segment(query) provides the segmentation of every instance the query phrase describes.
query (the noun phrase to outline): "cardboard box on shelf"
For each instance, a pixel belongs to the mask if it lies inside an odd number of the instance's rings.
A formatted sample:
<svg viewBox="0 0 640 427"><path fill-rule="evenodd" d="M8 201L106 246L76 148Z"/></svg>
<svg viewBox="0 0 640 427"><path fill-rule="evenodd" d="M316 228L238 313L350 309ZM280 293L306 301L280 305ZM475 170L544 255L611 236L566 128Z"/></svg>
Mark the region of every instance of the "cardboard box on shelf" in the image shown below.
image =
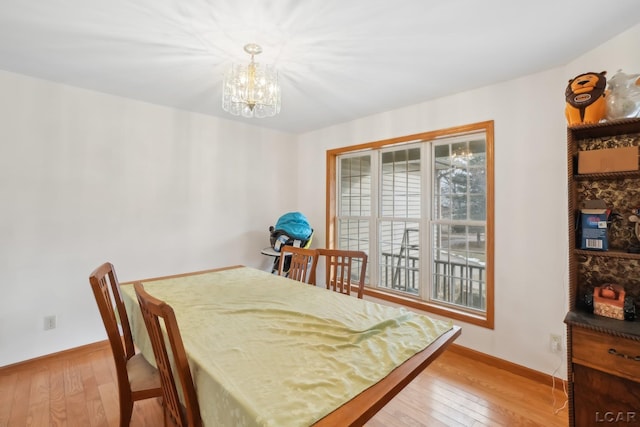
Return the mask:
<svg viewBox="0 0 640 427"><path fill-rule="evenodd" d="M615 172L639 170L638 153L638 146L625 147L606 149L587 150L578 152L578 174Z"/></svg>

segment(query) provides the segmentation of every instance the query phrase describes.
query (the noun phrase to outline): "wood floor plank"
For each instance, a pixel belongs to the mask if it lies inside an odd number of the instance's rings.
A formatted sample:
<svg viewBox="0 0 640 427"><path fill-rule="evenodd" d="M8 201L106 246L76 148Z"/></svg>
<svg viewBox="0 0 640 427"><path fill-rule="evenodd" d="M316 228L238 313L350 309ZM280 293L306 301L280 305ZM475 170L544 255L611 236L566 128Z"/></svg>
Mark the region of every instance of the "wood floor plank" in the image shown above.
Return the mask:
<svg viewBox="0 0 640 427"><path fill-rule="evenodd" d="M8 425L11 412L12 404L11 396L15 395L16 391L18 375L17 373L8 374L0 376L0 426L6 426Z"/></svg>
<svg viewBox="0 0 640 427"><path fill-rule="evenodd" d="M456 411L455 408L448 399L444 399L438 394L441 392L440 387L430 384L426 387L412 387L412 389L405 389L397 396L397 404L403 408L402 411L405 412L413 410L415 413L415 408L422 408L423 411L428 412L430 416L441 421L446 421L446 425L470 425L472 421L467 412Z"/></svg>
<svg viewBox="0 0 640 427"><path fill-rule="evenodd" d="M408 425L429 426L433 423L438 423L450 427L465 427L473 423L473 419L466 414L452 409L448 404L444 404L434 399L429 398L421 403L421 407L428 416L427 418L421 413L415 410L415 402L408 399L398 399L394 404L395 407L394 411L396 422L403 426Z"/></svg>
<svg viewBox="0 0 640 427"><path fill-rule="evenodd" d="M68 418L68 423L66 424L70 427L85 427L90 426L89 414L86 407L84 393L80 391L66 397Z"/></svg>
<svg viewBox="0 0 640 427"><path fill-rule="evenodd" d="M66 400L64 384L63 365L61 362L56 360L49 365L51 370L50 379L50 396L49 419L49 425L52 427L65 427L67 424L67 419Z"/></svg>
<svg viewBox="0 0 640 427"><path fill-rule="evenodd" d="M109 383L114 383L116 380L114 362L110 350L106 351L104 349L91 352L89 357L95 378L98 386Z"/></svg>
<svg viewBox="0 0 640 427"><path fill-rule="evenodd" d="M106 417L107 425L112 426L117 426L119 422L119 412L118 389L116 382L100 384L98 387Z"/></svg>
<svg viewBox="0 0 640 427"><path fill-rule="evenodd" d="M29 404L28 409L28 418L33 425L46 425L49 423L50 393L50 370L45 368L34 372L31 377L29 394L28 399Z"/></svg>
<svg viewBox="0 0 640 427"><path fill-rule="evenodd" d="M69 427L86 427L90 426L90 418L86 403L86 399L83 386L82 373L82 366L77 362L82 359L82 354L74 357L68 358L63 362L63 375L65 387L66 407L68 417L67 419Z"/></svg>
<svg viewBox="0 0 640 427"><path fill-rule="evenodd" d="M75 358L69 358L64 360L63 367L63 375L65 391L66 395L72 395L83 391L82 384L82 379L81 372L78 366L74 365Z"/></svg>
<svg viewBox="0 0 640 427"><path fill-rule="evenodd" d="M433 382L424 381L414 386L421 391L419 396L427 396L443 405L448 405L453 411L464 415L464 425L472 425L478 422L486 424L491 420L486 414L490 411L486 404L469 393L464 392L450 387L446 382L433 378ZM416 401L407 396L406 399L411 402L415 407L420 407L420 401Z"/></svg>
<svg viewBox="0 0 640 427"><path fill-rule="evenodd" d="M134 409L131 426L140 427L155 427L163 425L163 411L160 402L157 398L152 398L136 402L134 405Z"/></svg>
<svg viewBox="0 0 640 427"><path fill-rule="evenodd" d="M97 380L93 370L91 361L89 358L83 365L82 374L83 386L85 393L85 397L92 427L102 427L107 425L101 398L98 387Z"/></svg>
<svg viewBox="0 0 640 427"><path fill-rule="evenodd" d="M89 357L82 361L81 366L81 371L83 387L87 411L89 415L90 423L90 427L108 427L108 425L102 401L97 382L97 379L94 373L91 357Z"/></svg>
<svg viewBox="0 0 640 427"><path fill-rule="evenodd" d="M12 407L10 413L8 424L8 427L23 427L27 425L28 417L29 397L32 372L30 371L22 371L17 373L17 380L14 394L10 398L12 402Z"/></svg>

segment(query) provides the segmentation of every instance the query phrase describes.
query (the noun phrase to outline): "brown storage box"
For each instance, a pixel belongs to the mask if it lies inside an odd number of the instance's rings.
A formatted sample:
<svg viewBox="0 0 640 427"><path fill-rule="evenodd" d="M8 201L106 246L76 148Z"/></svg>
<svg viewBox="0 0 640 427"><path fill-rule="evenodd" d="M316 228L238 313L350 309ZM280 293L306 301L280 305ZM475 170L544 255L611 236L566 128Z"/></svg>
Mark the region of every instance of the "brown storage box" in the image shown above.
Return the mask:
<svg viewBox="0 0 640 427"><path fill-rule="evenodd" d="M613 172L639 170L638 155L638 146L632 147L626 147L580 151L578 154L578 174Z"/></svg>

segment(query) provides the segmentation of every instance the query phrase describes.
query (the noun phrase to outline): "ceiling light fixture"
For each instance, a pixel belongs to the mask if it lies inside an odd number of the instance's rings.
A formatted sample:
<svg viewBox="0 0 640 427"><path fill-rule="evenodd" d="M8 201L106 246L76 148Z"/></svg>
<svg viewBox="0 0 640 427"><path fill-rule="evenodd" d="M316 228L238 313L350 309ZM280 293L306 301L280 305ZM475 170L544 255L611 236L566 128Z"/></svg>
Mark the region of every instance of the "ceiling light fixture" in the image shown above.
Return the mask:
<svg viewBox="0 0 640 427"><path fill-rule="evenodd" d="M248 118L253 117L261 118L274 116L280 112L281 104L281 98L277 72L272 66L264 66L254 62L254 56L262 53L262 49L259 45L251 43L244 46L244 51L251 55L251 62L246 66L233 64L225 76L223 88L222 108L233 115L241 115Z"/></svg>

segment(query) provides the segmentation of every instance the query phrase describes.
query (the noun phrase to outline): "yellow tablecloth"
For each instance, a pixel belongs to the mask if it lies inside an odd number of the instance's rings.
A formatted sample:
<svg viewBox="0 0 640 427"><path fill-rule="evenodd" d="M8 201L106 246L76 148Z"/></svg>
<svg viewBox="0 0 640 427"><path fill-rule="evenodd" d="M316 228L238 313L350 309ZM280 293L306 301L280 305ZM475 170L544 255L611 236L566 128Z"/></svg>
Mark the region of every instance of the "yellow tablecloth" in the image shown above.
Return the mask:
<svg viewBox="0 0 640 427"><path fill-rule="evenodd" d="M171 305L174 309L189 358L205 426L309 426L384 377L396 367L452 328L452 323L437 320L400 308L390 307L350 297L250 268L241 268L143 282L148 292ZM136 344L149 360L153 360L153 354L132 285L123 285L122 289Z"/></svg>

